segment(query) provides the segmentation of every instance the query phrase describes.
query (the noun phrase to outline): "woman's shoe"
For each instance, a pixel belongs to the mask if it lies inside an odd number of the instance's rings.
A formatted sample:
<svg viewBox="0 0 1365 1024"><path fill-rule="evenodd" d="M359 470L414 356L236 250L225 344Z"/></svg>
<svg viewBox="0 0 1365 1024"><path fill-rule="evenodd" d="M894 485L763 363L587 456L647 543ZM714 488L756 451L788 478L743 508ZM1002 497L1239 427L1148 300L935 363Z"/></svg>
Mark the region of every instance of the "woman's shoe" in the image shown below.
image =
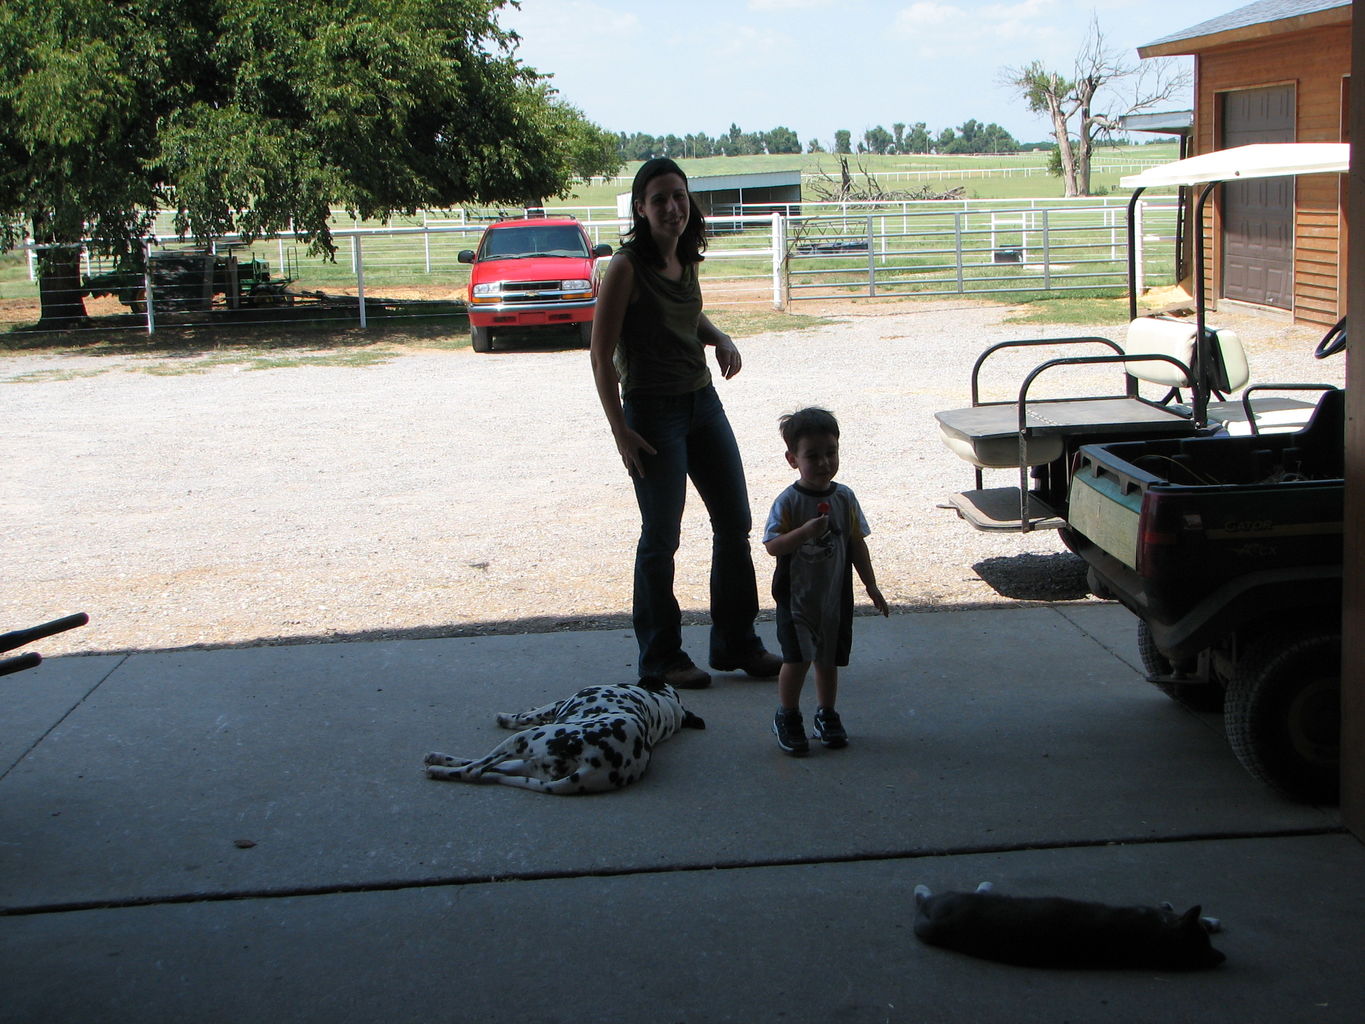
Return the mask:
<svg viewBox="0 0 1365 1024"><path fill-rule="evenodd" d="M764 649L760 648L740 661L729 663L711 662L711 668L720 671L731 672L742 671L754 678L768 679L777 677L783 663L781 658Z"/></svg>
<svg viewBox="0 0 1365 1024"><path fill-rule="evenodd" d="M700 689L709 687L711 678L709 674L689 662L676 668L665 671L662 675L662 680L669 685L676 689Z"/></svg>

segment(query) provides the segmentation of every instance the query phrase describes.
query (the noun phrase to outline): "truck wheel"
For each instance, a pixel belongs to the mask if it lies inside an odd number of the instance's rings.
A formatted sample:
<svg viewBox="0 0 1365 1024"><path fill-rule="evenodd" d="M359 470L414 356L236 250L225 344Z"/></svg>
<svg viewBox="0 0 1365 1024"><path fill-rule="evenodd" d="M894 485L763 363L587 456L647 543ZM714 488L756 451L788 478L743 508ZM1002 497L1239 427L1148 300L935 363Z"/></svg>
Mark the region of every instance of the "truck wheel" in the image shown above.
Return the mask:
<svg viewBox="0 0 1365 1024"><path fill-rule="evenodd" d="M578 326L579 338L581 343L584 348L590 347L592 334L592 321L581 322Z"/></svg>
<svg viewBox="0 0 1365 1024"><path fill-rule="evenodd" d="M1244 767L1252 774L1294 799L1319 804L1335 804L1339 801L1341 642L1340 632L1304 627L1270 634L1254 644L1239 662L1236 676L1228 688L1225 709L1225 729L1233 751Z"/></svg>
<svg viewBox="0 0 1365 1024"><path fill-rule="evenodd" d="M1186 683L1169 679L1174 673L1173 665L1156 647L1148 622L1140 619L1138 623L1138 648L1140 657L1149 682L1174 700L1197 712L1217 712L1222 710L1224 705L1224 690L1217 681Z"/></svg>
<svg viewBox="0 0 1365 1024"><path fill-rule="evenodd" d="M471 324L471 341L474 352L487 353L492 351L492 339L491 330L486 327L482 327Z"/></svg>

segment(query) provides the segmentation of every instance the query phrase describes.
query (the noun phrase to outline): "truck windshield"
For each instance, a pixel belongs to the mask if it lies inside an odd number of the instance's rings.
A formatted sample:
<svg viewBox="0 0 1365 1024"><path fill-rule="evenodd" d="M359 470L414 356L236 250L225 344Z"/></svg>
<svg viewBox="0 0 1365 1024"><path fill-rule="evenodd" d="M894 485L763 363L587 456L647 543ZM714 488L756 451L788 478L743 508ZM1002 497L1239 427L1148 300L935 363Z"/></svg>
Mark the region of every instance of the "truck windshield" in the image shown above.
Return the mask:
<svg viewBox="0 0 1365 1024"><path fill-rule="evenodd" d="M587 257L590 253L581 231L570 225L529 225L503 228L488 232L481 249L479 259L510 259L540 256Z"/></svg>

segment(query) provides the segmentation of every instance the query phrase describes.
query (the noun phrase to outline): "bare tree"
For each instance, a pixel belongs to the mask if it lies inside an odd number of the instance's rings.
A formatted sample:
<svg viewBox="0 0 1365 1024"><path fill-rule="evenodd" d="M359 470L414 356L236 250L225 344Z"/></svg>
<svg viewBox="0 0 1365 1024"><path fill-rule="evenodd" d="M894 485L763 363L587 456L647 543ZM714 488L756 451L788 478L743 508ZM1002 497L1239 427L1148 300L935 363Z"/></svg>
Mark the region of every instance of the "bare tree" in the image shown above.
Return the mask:
<svg viewBox="0 0 1365 1024"><path fill-rule="evenodd" d="M1091 162L1097 138L1118 128L1122 118L1166 103L1190 85L1190 72L1172 60L1133 61L1108 44L1093 15L1087 35L1076 57L1072 78L1065 77L1036 60L1024 66L1003 68L1002 83L1017 90L1032 112L1048 115L1058 147L1066 196L1090 195L1091 188Z"/></svg>
<svg viewBox="0 0 1365 1024"><path fill-rule="evenodd" d="M859 202L880 201L892 202L907 201L960 199L965 195L965 188L957 187L945 192L935 191L927 184L916 190L888 190L883 188L871 171L860 161L857 168L863 182L858 181L850 170L848 156L837 155L840 168L840 178L836 181L818 162L812 180L804 185L805 190L817 201L826 202L855 201Z"/></svg>

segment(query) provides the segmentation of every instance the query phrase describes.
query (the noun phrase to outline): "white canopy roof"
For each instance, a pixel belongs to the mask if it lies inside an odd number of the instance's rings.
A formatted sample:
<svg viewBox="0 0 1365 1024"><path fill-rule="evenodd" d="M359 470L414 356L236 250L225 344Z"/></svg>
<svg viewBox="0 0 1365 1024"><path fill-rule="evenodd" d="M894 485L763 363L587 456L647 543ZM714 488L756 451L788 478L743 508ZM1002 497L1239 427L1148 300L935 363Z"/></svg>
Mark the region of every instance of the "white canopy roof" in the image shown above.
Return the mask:
<svg viewBox="0 0 1365 1024"><path fill-rule="evenodd" d="M1343 173L1349 170L1349 143L1283 143L1279 144L1256 144L1219 150L1148 169L1139 174L1120 178L1120 185L1125 188L1143 188L1188 185L1246 178L1258 178L1321 173Z"/></svg>

